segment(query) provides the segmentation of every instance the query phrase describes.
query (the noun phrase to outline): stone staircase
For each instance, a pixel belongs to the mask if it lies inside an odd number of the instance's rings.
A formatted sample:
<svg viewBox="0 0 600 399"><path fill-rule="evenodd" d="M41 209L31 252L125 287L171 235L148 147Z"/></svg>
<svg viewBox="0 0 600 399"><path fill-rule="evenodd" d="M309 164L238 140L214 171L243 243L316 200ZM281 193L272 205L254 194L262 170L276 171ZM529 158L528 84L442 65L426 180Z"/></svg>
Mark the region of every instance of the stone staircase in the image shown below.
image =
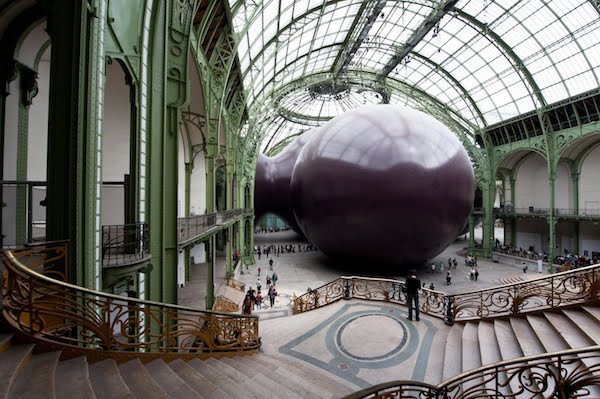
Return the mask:
<svg viewBox="0 0 600 399"><path fill-rule="evenodd" d="M306 328L336 309L332 304L331 310L325 308L293 317L297 322L285 317L267 322L263 331L264 351L254 355L166 362L160 359L144 364L138 359L119 364L112 359L91 364L83 357L60 361L61 352L36 353L34 344L14 344L12 334L0 334L0 399L5 398L211 398L339 398L361 388L313 365L278 353L278 349L301 324ZM583 306L576 309L565 309L553 312L530 314L510 318L457 323L434 336L426 365L425 382L436 384L469 370L506 360L557 351L600 345L600 307ZM570 367L579 371L589 367L599 368L600 356L573 363ZM589 397L600 397L600 386L591 386ZM480 383L480 379L476 378L466 382L464 388ZM514 391L519 390L516 382L509 387ZM530 398L526 393L517 398ZM388 380L399 379L390 374Z"/></svg>
<svg viewBox="0 0 600 399"><path fill-rule="evenodd" d="M309 398L315 399L340 397L355 390L333 379L288 360L259 353L254 355L217 358L210 358L206 360L194 359L188 362L179 359L167 363L160 359L144 364L138 359L119 364L111 358L90 365L84 356L68 360L60 360L61 352L35 353L35 344L12 344L12 334L1 334L0 339L0 398L96 398L100 399L137 398L149 399L170 398L286 398L296 399Z"/></svg>
<svg viewBox="0 0 600 399"><path fill-rule="evenodd" d="M523 315L506 319L485 320L454 324L448 333L446 340L434 340L427 367L429 376L440 375L442 381L469 370L507 360L546 353L600 345L600 307L590 306L583 306L577 309L564 309L558 311ZM591 367L595 367L595 373L599 372L600 357L590 358L572 365L573 369L577 368L581 371ZM590 387L592 397L600 397L600 385ZM440 383L432 380L427 382Z"/></svg>

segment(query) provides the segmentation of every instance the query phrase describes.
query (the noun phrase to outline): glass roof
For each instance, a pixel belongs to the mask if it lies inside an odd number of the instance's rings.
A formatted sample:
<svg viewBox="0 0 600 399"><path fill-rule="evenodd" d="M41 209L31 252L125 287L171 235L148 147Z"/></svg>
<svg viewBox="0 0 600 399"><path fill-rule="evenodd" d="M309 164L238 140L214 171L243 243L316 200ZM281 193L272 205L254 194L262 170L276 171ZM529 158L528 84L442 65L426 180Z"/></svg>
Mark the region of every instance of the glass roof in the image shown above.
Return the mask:
<svg viewBox="0 0 600 399"><path fill-rule="evenodd" d="M390 93L380 101L396 102L431 111L430 103L447 111L449 117L474 132L487 126L600 87L600 17L598 5L592 0L329 0L230 0L234 29L239 35L238 53L250 112L267 107L275 115L266 132L263 148L317 125L338 114L367 103L377 102L377 90L366 90L364 84L354 88L347 87L349 74L382 85ZM313 89L320 85L328 88L345 87L346 91L315 94Z"/></svg>

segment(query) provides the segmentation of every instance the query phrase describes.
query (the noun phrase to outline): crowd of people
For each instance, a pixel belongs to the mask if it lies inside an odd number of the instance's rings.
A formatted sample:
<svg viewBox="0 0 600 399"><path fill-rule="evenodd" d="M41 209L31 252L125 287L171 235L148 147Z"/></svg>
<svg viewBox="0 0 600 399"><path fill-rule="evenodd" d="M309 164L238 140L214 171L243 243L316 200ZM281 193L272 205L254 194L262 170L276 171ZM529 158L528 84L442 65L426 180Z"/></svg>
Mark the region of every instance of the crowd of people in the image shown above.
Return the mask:
<svg viewBox="0 0 600 399"><path fill-rule="evenodd" d="M544 263L549 261L549 255L547 251L538 252L531 245L528 249L524 249L521 247L514 247L509 244L503 244L497 239L496 239L494 251L497 252L514 256L533 260L537 260L541 259ZM600 263L600 254L595 252L591 256L575 254L567 249L564 249L563 255L559 255L554 258L554 264L563 265L568 261L570 269L587 266Z"/></svg>
<svg viewBox="0 0 600 399"><path fill-rule="evenodd" d="M285 244L278 244L262 245L262 247L259 245L255 245L254 249L254 253L257 255L258 259L261 259L261 255L265 255L268 259L271 255L276 256L280 256L280 254L289 253L302 252L317 251L317 248L313 244L307 243L289 243Z"/></svg>
<svg viewBox="0 0 600 399"><path fill-rule="evenodd" d="M262 284L260 276L260 267L257 268L258 274L258 278L256 284L256 289L255 291L251 285L248 289L245 296L242 307L242 314L247 315L251 315L253 309L261 310L263 305L263 300L265 299L262 294ZM276 288L278 277L277 273L273 271L272 275L266 274L265 282L267 289L266 296L269 300L269 304L268 307L273 308L275 304L275 300L278 295Z"/></svg>

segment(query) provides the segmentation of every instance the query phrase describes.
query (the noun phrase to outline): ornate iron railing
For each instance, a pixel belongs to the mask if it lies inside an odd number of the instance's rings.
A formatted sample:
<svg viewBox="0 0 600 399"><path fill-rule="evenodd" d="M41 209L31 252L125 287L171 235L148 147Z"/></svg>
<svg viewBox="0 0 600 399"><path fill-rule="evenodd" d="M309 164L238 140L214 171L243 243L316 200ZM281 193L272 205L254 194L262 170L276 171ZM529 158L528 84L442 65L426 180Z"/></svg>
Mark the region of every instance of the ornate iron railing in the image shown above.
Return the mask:
<svg viewBox="0 0 600 399"><path fill-rule="evenodd" d="M244 214L244 209L233 209L209 214L178 218L177 226L178 232L178 243L184 243L195 238L200 236L215 227L229 222L230 221L241 218Z"/></svg>
<svg viewBox="0 0 600 399"><path fill-rule="evenodd" d="M178 242L184 242L189 240L204 233L216 225L216 213L209 214L192 216L183 218L178 218Z"/></svg>
<svg viewBox="0 0 600 399"><path fill-rule="evenodd" d="M587 398L596 397L600 391L600 346L592 347L514 359L475 369L447 380L436 386L416 381L394 381L373 386L346 396L342 399L384 399L398 398L431 399L472 399L479 398L500 399L533 398Z"/></svg>
<svg viewBox="0 0 600 399"><path fill-rule="evenodd" d="M525 281L456 295L447 295L442 292L426 289L421 290L419 296L419 307L421 312L436 317L443 318L447 323L477 319L484 319L557 308L576 304L594 302L600 300L600 264ZM348 277L343 276L314 290L310 290L301 296L293 299L293 313L299 313L319 308L342 299L360 299L389 302L406 305L407 301L403 281L352 276Z"/></svg>
<svg viewBox="0 0 600 399"><path fill-rule="evenodd" d="M14 328L41 343L65 350L75 356L84 354L90 358L98 360L109 357L124 360L137 357L154 358L178 358L205 357L230 353L254 353L260 348L257 317L220 313L108 294L57 281L28 268L24 263L31 264L33 259L42 266L67 254L66 248L61 256L49 257L45 248L28 249L6 250L4 260L6 266L2 288L4 317Z"/></svg>
<svg viewBox="0 0 600 399"><path fill-rule="evenodd" d="M150 258L150 246L149 225L146 223L137 223L133 224L119 225L102 226L102 261L104 267L109 267L127 265L140 262Z"/></svg>
<svg viewBox="0 0 600 399"><path fill-rule="evenodd" d="M596 218L600 217L600 209L586 209L564 208L540 208L531 206L526 208L515 208L511 206L505 206L498 208L494 208L493 212L497 216L513 216L517 215L526 216L547 216L551 214L559 217L570 218L568 217L577 218Z"/></svg>
<svg viewBox="0 0 600 399"><path fill-rule="evenodd" d="M407 304L407 298L404 291L405 283L399 280L349 276L343 276L316 289L312 289L302 296L294 298L293 303L294 313L300 313L322 307L342 299L359 299L389 302L405 305ZM438 317L444 318L447 312L447 296L441 292L425 288L420 291L419 298L419 307L422 312Z"/></svg>

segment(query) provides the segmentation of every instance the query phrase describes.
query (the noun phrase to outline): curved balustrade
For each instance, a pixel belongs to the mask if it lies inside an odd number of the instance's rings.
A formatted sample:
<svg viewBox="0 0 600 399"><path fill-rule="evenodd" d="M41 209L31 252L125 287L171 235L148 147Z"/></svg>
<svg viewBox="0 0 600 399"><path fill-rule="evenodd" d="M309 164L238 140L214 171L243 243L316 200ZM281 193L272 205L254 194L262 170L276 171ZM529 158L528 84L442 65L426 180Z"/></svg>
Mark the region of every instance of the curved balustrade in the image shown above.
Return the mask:
<svg viewBox="0 0 600 399"><path fill-rule="evenodd" d="M514 359L475 369L447 380L436 386L416 381L394 381L373 386L346 396L342 399L380 399L398 398L431 399L464 399L487 398L501 399L528 398L588 398L592 396L591 387L600 388L600 345L592 347Z"/></svg>
<svg viewBox="0 0 600 399"><path fill-rule="evenodd" d="M342 299L359 299L390 302L404 305L408 304L404 290L405 282L397 280L350 276L343 276L335 280L294 299L293 305L294 313L300 313L322 307ZM421 290L419 302L421 311L437 317L444 318L447 312L447 297L441 292L425 288Z"/></svg>
<svg viewBox="0 0 600 399"><path fill-rule="evenodd" d="M435 317L444 318L448 323L505 316L592 302L600 300L600 264L537 278L523 282L510 284L456 295L447 295L442 292L426 289L420 290L419 303L421 312ZM360 299L389 302L406 305L406 295L403 291L404 281L351 276L337 279L294 299L294 313L299 313L318 308L342 299Z"/></svg>
<svg viewBox="0 0 600 399"><path fill-rule="evenodd" d="M122 225L112 225L102 226L102 262L104 267L124 266L150 259L150 247L149 224L143 223L138 223Z"/></svg>
<svg viewBox="0 0 600 399"><path fill-rule="evenodd" d="M210 230L216 227L241 218L247 213L247 210L240 208L202 215L198 215L186 217L178 218L177 222L178 238L178 243L181 244L197 238L208 232Z"/></svg>
<svg viewBox="0 0 600 399"><path fill-rule="evenodd" d="M154 358L158 357L167 358L207 357L225 353L251 353L259 350L258 317L220 313L108 294L91 290L54 280L28 268L24 263L34 258L43 264L46 254L43 248L6 250L4 261L6 267L2 288L5 319L15 328L38 341L77 355L85 354L90 358L98 360L108 357L124 359L137 357Z"/></svg>

